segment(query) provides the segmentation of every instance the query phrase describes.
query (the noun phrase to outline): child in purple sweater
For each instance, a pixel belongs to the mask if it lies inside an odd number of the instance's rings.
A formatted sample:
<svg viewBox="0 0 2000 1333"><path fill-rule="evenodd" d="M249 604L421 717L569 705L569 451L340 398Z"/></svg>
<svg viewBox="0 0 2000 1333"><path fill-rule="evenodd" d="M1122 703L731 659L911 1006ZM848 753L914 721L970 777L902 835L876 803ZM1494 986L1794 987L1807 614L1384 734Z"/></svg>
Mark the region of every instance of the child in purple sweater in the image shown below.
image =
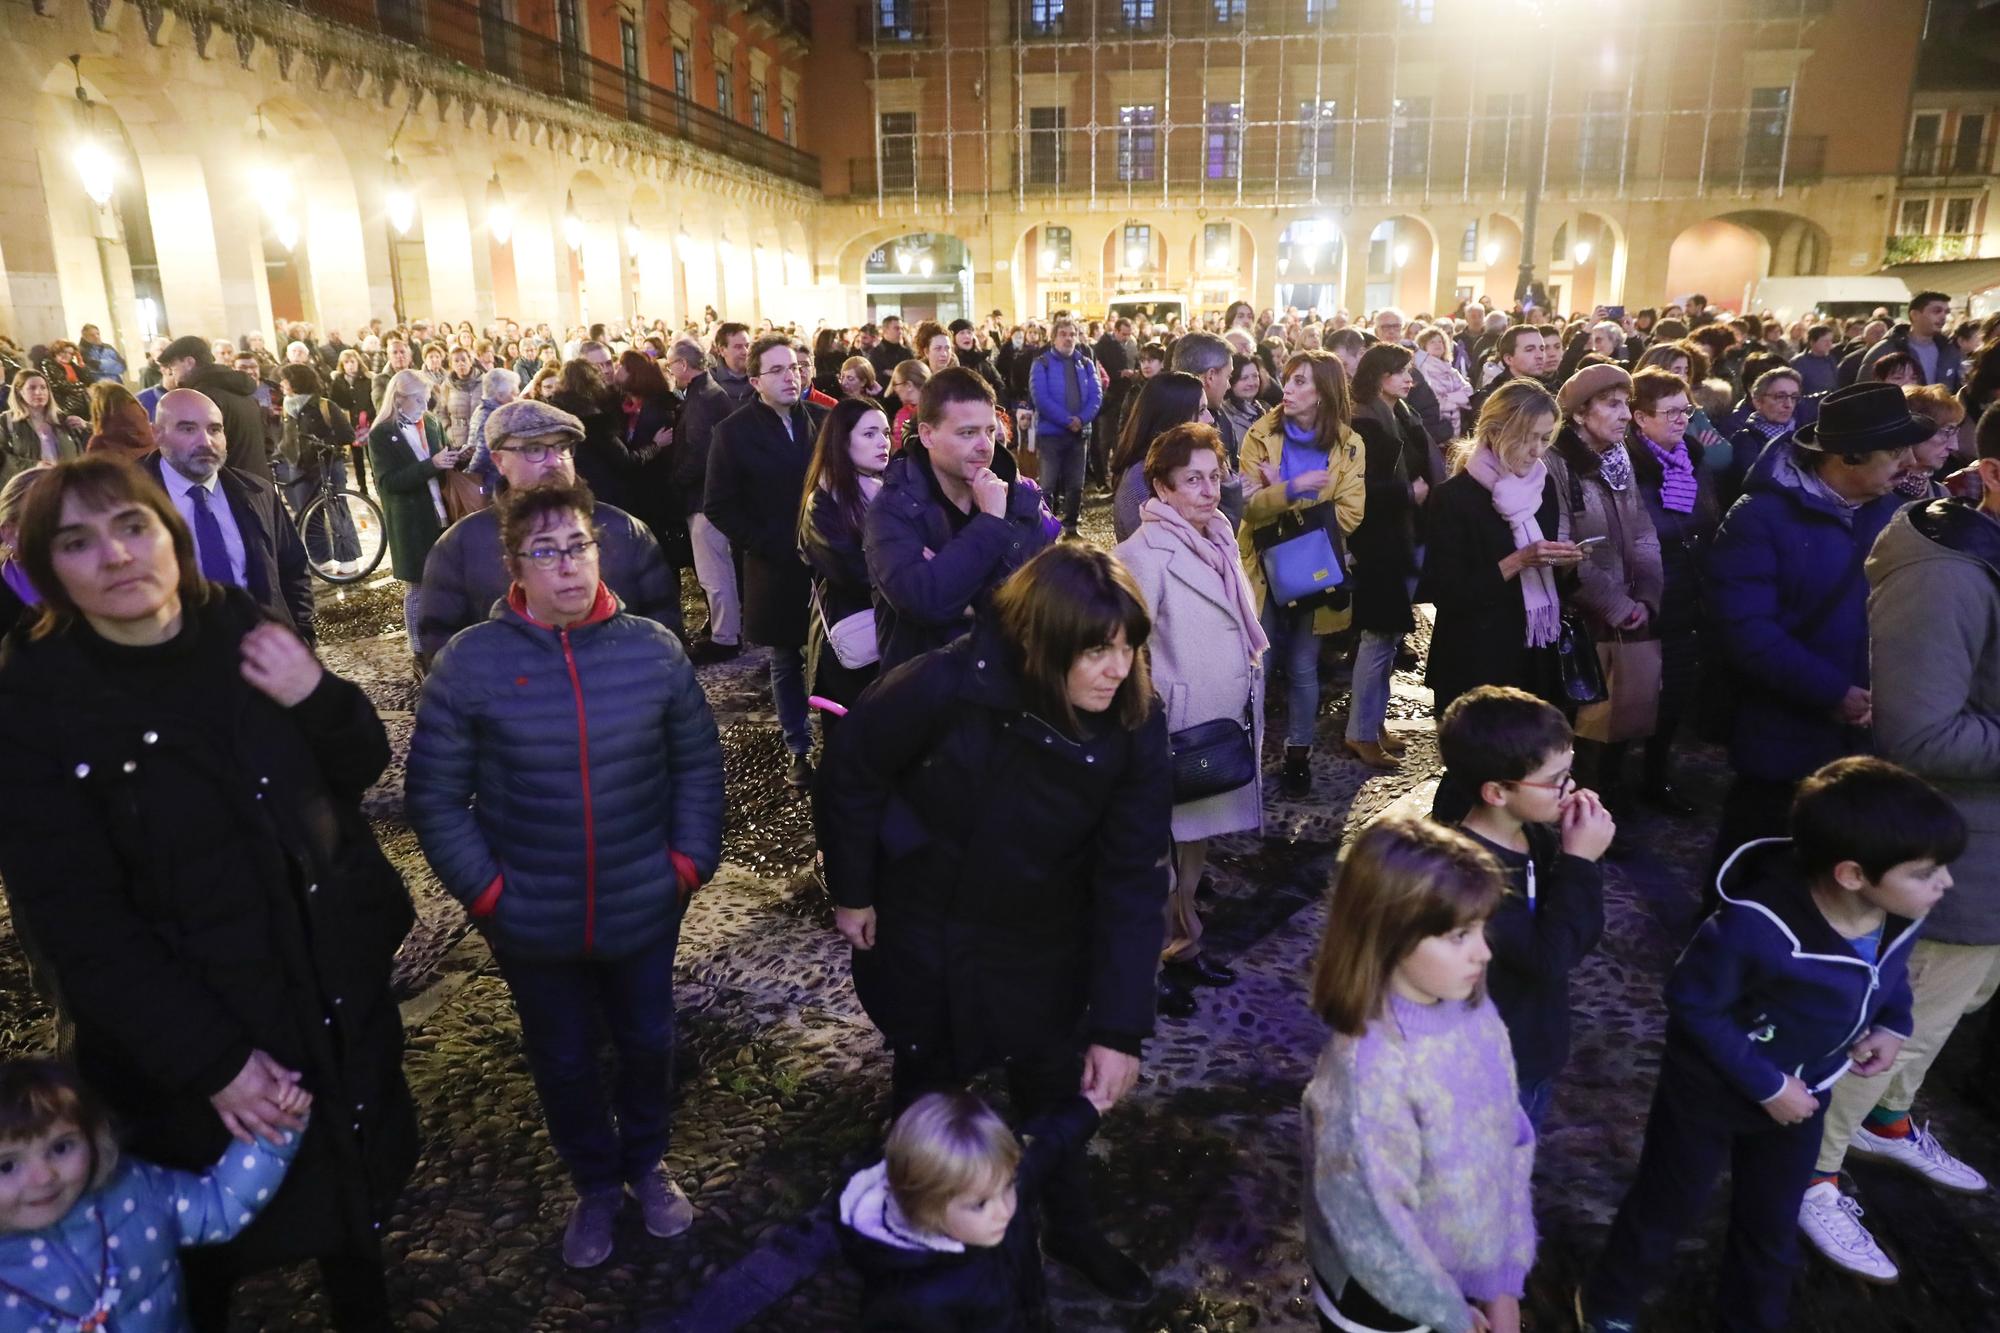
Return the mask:
<svg viewBox="0 0 2000 1333"><path fill-rule="evenodd" d="M1390 817L1370 825L1351 846L1331 899L1313 976L1313 1004L1334 1029L1303 1100L1304 1128L1310 1171L1305 1208L1307 1245L1322 1328L1355 1332L1518 1333L1519 1299L1536 1250L1530 1191L1534 1136L1517 1098L1508 1034L1483 988L1488 951L1482 928L1504 892L1494 857L1463 834L1427 821Z"/></svg>

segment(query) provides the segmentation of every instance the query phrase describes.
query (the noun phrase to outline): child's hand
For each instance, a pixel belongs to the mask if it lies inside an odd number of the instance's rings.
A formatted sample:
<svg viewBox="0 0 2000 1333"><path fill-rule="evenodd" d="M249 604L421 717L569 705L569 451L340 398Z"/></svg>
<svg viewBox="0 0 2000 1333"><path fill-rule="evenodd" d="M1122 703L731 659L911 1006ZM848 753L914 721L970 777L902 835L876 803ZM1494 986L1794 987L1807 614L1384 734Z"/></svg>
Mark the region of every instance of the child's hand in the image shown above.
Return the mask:
<svg viewBox="0 0 2000 1333"><path fill-rule="evenodd" d="M1520 1333L1520 1311L1518 1298L1503 1295L1486 1302L1473 1304L1476 1325L1481 1325L1492 1333Z"/></svg>
<svg viewBox="0 0 2000 1333"><path fill-rule="evenodd" d="M1872 1077L1886 1072L1891 1066L1904 1043L1904 1038L1881 1029L1873 1029L1848 1051L1854 1067L1849 1071L1857 1077Z"/></svg>
<svg viewBox="0 0 2000 1333"><path fill-rule="evenodd" d="M1775 1097L1763 1104L1768 1114L1779 1124L1788 1125L1800 1123L1812 1117L1819 1109L1818 1099L1799 1078L1787 1074L1784 1089Z"/></svg>
<svg viewBox="0 0 2000 1333"><path fill-rule="evenodd" d="M1616 823L1596 793L1586 789L1578 789L1562 799L1559 823L1562 852L1590 861L1598 861L1611 845L1616 833Z"/></svg>
<svg viewBox="0 0 2000 1333"><path fill-rule="evenodd" d="M309 1113L313 1100L312 1095L301 1086L294 1083L275 1099L280 1110L303 1118Z"/></svg>

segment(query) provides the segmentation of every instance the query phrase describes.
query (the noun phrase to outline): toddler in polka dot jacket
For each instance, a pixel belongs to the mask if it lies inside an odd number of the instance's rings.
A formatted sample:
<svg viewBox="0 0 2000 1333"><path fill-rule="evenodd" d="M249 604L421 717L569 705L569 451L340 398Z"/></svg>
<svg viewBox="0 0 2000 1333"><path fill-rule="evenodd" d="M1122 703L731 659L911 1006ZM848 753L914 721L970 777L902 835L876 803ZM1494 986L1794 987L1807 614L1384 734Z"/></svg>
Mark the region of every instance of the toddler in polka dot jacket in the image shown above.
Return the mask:
<svg viewBox="0 0 2000 1333"><path fill-rule="evenodd" d="M278 1141L232 1142L214 1167L197 1175L120 1156L103 1108L71 1070L48 1060L17 1060L0 1065L0 1333L178 1333L191 1327L181 1297L179 1248L226 1242L245 1228L279 1189L303 1131L281 1131ZM304 1115L311 1096L294 1085L286 1095L288 1113Z"/></svg>

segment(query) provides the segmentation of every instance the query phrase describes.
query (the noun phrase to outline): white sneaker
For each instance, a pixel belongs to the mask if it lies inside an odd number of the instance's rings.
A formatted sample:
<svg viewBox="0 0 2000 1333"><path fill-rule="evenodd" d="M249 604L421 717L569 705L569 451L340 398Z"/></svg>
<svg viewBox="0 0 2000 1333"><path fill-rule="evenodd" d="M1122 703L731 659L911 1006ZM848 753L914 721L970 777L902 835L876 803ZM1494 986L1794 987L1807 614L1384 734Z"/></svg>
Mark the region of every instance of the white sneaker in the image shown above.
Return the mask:
<svg viewBox="0 0 2000 1333"><path fill-rule="evenodd" d="M1895 1164L1918 1174L1941 1188L1963 1193L1979 1193L1988 1190L1988 1181L1980 1172L1949 1154L1930 1133L1927 1126L1912 1125L1912 1132L1908 1137L1896 1138L1875 1134L1863 1123L1854 1134L1851 1147L1866 1156Z"/></svg>
<svg viewBox="0 0 2000 1333"><path fill-rule="evenodd" d="M1841 1193L1835 1184L1821 1181L1807 1190L1800 1204L1799 1225L1807 1239L1830 1263L1866 1281L1886 1285L1898 1281L1899 1271L1859 1220L1864 1213L1857 1200Z"/></svg>

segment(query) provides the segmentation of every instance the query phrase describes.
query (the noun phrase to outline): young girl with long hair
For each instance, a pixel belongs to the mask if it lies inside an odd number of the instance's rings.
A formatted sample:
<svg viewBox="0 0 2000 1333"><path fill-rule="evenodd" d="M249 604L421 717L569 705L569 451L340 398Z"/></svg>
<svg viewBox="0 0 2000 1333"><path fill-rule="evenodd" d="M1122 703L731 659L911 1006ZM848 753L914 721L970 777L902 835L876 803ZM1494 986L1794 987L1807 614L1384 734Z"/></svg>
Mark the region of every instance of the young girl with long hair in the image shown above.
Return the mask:
<svg viewBox="0 0 2000 1333"><path fill-rule="evenodd" d="M892 449L887 418L878 404L864 398L847 398L836 404L822 425L806 475L798 523L799 548L813 571L816 614L808 645L814 693L841 705L851 704L876 676L879 661L858 661L872 649L872 594L863 547L863 520L867 506L880 489ZM848 619L868 612L869 634L859 635L860 622ZM838 719L829 712L821 721L829 736ZM838 647L833 641L835 626L844 626Z"/></svg>
<svg viewBox="0 0 2000 1333"><path fill-rule="evenodd" d="M1312 980L1312 1005L1334 1029L1302 1101L1309 1170L1305 1200L1307 1247L1321 1327L1352 1333L1517 1333L1520 1299L1536 1248L1530 1189L1535 1136L1518 1103L1508 1034L1484 989L1488 950L1483 926L1504 893L1500 869L1490 854L1457 830L1415 817L1387 816L1365 829L1350 848L1333 891Z"/></svg>

